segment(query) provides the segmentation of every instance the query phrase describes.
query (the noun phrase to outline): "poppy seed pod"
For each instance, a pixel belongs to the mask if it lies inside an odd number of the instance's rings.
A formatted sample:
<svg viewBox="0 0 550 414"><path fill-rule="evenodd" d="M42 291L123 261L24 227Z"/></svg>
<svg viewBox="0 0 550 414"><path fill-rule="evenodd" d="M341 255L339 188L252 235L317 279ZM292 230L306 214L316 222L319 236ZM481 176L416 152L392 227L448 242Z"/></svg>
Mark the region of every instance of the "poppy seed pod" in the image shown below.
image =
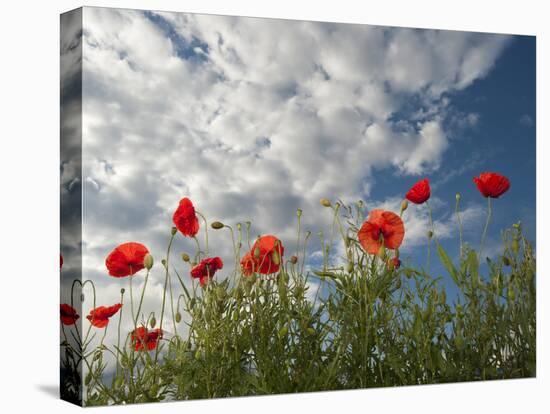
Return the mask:
<svg viewBox="0 0 550 414"><path fill-rule="evenodd" d="M190 260L190 256L186 253L185 252L181 254L181 257L184 262L189 262Z"/></svg>
<svg viewBox="0 0 550 414"><path fill-rule="evenodd" d="M404 212L408 207L408 202L407 200L403 200L401 204L401 212Z"/></svg>
<svg viewBox="0 0 550 414"><path fill-rule="evenodd" d="M325 207L331 207L331 201L326 198L321 198L320 200L320 204Z"/></svg>
<svg viewBox="0 0 550 414"><path fill-rule="evenodd" d="M151 256L148 252L144 257L144 267L148 270L149 270L153 267L154 261L152 255Z"/></svg>
<svg viewBox="0 0 550 414"><path fill-rule="evenodd" d="M216 222L211 223L211 227L214 229L219 230L217 229L222 229L224 226L224 224L218 221L214 221Z"/></svg>

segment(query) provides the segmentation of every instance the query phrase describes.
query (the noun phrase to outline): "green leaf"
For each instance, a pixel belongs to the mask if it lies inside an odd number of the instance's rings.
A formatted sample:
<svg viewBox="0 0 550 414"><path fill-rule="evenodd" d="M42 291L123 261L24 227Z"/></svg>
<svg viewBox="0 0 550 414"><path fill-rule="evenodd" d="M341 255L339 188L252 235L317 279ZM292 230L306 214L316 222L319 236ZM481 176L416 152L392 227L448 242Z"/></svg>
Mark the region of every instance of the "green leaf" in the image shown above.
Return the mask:
<svg viewBox="0 0 550 414"><path fill-rule="evenodd" d="M468 254L467 260L471 278L472 278L472 287L476 289L479 283L479 264L477 255L475 251L471 250L470 250Z"/></svg>
<svg viewBox="0 0 550 414"><path fill-rule="evenodd" d="M459 285L458 275L457 271L452 262L450 258L441 245L438 242L437 247L437 251L441 261L453 279L454 283L458 285Z"/></svg>

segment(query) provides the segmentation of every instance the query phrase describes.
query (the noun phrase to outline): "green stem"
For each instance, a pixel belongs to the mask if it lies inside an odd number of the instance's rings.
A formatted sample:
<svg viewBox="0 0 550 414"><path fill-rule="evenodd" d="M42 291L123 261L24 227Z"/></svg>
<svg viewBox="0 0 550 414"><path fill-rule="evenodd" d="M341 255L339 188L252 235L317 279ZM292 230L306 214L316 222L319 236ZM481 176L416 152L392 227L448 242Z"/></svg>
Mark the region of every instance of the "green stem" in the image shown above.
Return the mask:
<svg viewBox="0 0 550 414"><path fill-rule="evenodd" d="M137 312L136 313L134 321L134 328L137 328L137 320L139 317L141 310L144 298L144 295L148 281L150 270L147 270L144 283L141 294Z"/></svg>
<svg viewBox="0 0 550 414"><path fill-rule="evenodd" d="M460 254L460 258L462 258L463 250L463 231L462 222L460 217L459 204L460 199L457 193L455 211L459 229L459 233L460 251L459 249Z"/></svg>
<svg viewBox="0 0 550 414"><path fill-rule="evenodd" d="M479 261L481 261L482 252L484 247L485 240L492 214L492 212L491 197L487 197L488 201L487 219L485 225L482 235L481 241L480 244L479 257Z"/></svg>
<svg viewBox="0 0 550 414"><path fill-rule="evenodd" d="M162 331L164 316L165 307L166 301L166 294L168 285L169 275L169 259L171 247L176 233L173 233L170 238L167 250L165 265L166 270L165 275L165 280L163 292L163 297L161 309L160 323L159 326L160 330ZM155 353L155 364L158 359L158 351L159 347L157 345Z"/></svg>

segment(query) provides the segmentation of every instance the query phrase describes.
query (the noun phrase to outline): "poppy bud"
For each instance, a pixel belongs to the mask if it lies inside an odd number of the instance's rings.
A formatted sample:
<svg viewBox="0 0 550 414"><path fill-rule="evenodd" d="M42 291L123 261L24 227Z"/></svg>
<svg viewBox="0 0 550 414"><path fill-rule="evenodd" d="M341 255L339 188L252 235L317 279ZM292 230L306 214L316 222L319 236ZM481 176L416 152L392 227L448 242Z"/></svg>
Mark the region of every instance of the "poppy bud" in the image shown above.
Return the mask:
<svg viewBox="0 0 550 414"><path fill-rule="evenodd" d="M504 265L506 266L510 266L511 263L509 258L507 256L503 256L502 259Z"/></svg>
<svg viewBox="0 0 550 414"><path fill-rule="evenodd" d="M401 204L401 212L404 212L408 207L408 202L407 200L403 200Z"/></svg>
<svg viewBox="0 0 550 414"><path fill-rule="evenodd" d="M427 232L427 236L429 240L430 239L432 238L434 234L432 230L430 230Z"/></svg>
<svg viewBox="0 0 550 414"><path fill-rule="evenodd" d="M152 255L148 254L146 254L144 258L144 267L148 270L149 270L153 267L154 261Z"/></svg>
<svg viewBox="0 0 550 414"><path fill-rule="evenodd" d="M176 323L180 323L181 321L181 319L182 317L180 312L177 312L175 315L175 319Z"/></svg>
<svg viewBox="0 0 550 414"><path fill-rule="evenodd" d="M521 222L517 222L519 223L515 223L511 226L514 226L512 227L519 230L521 227Z"/></svg>
<svg viewBox="0 0 550 414"><path fill-rule="evenodd" d="M218 221L214 221L216 222L211 223L211 227L214 229L219 230L217 229L222 229L224 226L224 224Z"/></svg>
<svg viewBox="0 0 550 414"><path fill-rule="evenodd" d="M82 303L83 301L84 303L85 298L84 294L82 293L80 297Z"/></svg>
<svg viewBox="0 0 550 414"><path fill-rule="evenodd" d="M301 217L302 213L302 209L298 208L297 211L297 216L300 217Z"/></svg>
<svg viewBox="0 0 550 414"><path fill-rule="evenodd" d="M278 332L278 335L281 339L285 337L288 333L288 328L285 324Z"/></svg>
<svg viewBox="0 0 550 414"><path fill-rule="evenodd" d="M181 257L184 262L189 262L190 260L190 256L186 253L185 252L181 254Z"/></svg>
<svg viewBox="0 0 550 414"><path fill-rule="evenodd" d="M320 200L320 204L325 207L331 207L331 203L330 200L329 200L325 198L321 198Z"/></svg>
<svg viewBox="0 0 550 414"><path fill-rule="evenodd" d="M297 256L293 255L294 256L291 256L289 260L292 264L296 264L298 260Z"/></svg>
<svg viewBox="0 0 550 414"><path fill-rule="evenodd" d="M457 202L460 201L461 197L460 193L456 193L456 200Z"/></svg>
<svg viewBox="0 0 550 414"><path fill-rule="evenodd" d="M515 299L515 292L513 288L509 287L507 291L508 300L511 302L513 302Z"/></svg>
<svg viewBox="0 0 550 414"><path fill-rule="evenodd" d="M166 267L167 261L166 263L166 259L162 259L161 262L164 267Z"/></svg>
<svg viewBox="0 0 550 414"><path fill-rule="evenodd" d="M362 208L364 204L363 200L359 200L357 203L358 207L361 208Z"/></svg>
<svg viewBox="0 0 550 414"><path fill-rule="evenodd" d="M120 292L122 296L123 295L125 294L125 288L121 288Z"/></svg>
<svg viewBox="0 0 550 414"><path fill-rule="evenodd" d="M280 256L278 252L277 251L273 251L272 254L272 260L275 265L279 265L280 263Z"/></svg>
<svg viewBox="0 0 550 414"><path fill-rule="evenodd" d="M517 255L519 251L519 242L517 238L514 238L512 241L511 245L511 249L513 253Z"/></svg>
<svg viewBox="0 0 550 414"><path fill-rule="evenodd" d="M241 229L241 223L237 223L236 226L237 230L240 231Z"/></svg>
<svg viewBox="0 0 550 414"><path fill-rule="evenodd" d="M173 236L177 233L177 229L176 227L172 227L171 230L171 235Z"/></svg>
<svg viewBox="0 0 550 414"><path fill-rule="evenodd" d="M336 202L335 204L335 208L337 211L340 207L342 205L338 202Z"/></svg>
<svg viewBox="0 0 550 414"><path fill-rule="evenodd" d="M156 326L156 319L154 315L151 318L150 323L150 327L153 328Z"/></svg>
<svg viewBox="0 0 550 414"><path fill-rule="evenodd" d="M354 264L351 260L348 264L347 268L347 272L349 273L353 273L354 269Z"/></svg>
<svg viewBox="0 0 550 414"><path fill-rule="evenodd" d="M310 327L310 328L307 329L307 333L310 335L314 335L315 334L315 330L314 329Z"/></svg>

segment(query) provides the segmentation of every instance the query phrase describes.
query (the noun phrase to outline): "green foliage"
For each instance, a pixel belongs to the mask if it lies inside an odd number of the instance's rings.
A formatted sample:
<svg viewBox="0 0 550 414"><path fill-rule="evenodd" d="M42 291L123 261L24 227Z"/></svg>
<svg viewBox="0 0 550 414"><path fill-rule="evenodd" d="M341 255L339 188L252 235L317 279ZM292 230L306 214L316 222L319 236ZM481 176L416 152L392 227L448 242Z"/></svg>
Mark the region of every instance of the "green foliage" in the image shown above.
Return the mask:
<svg viewBox="0 0 550 414"><path fill-rule="evenodd" d="M397 269L387 265L387 259L365 253L355 238L362 216L359 210L355 218L351 208L334 206L336 232L342 236L345 249L343 262L333 266L326 250L322 268L309 273L304 271L303 257L297 262L285 261L278 274L242 276L237 269L232 279L212 280L202 289L188 289L180 278L182 293L178 301L179 331L184 333L162 341L160 351L133 351L128 339L119 347L105 345L80 356L89 372L84 380L86 406L97 405L282 393L527 377L535 376L536 362L536 289L534 252L518 226L503 232L501 254L493 260L485 259L487 266L481 267L478 253L466 245L461 246L459 258L453 259L436 240L437 252L441 263L453 280L458 292L450 298L443 285L441 277L434 277L423 270L404 265ZM111 381L104 381L103 352L110 352L117 360L116 374ZM347 230L340 224L339 208L343 209L348 225ZM74 360L67 360L67 370L75 370ZM321 291L311 291L315 285Z"/></svg>

